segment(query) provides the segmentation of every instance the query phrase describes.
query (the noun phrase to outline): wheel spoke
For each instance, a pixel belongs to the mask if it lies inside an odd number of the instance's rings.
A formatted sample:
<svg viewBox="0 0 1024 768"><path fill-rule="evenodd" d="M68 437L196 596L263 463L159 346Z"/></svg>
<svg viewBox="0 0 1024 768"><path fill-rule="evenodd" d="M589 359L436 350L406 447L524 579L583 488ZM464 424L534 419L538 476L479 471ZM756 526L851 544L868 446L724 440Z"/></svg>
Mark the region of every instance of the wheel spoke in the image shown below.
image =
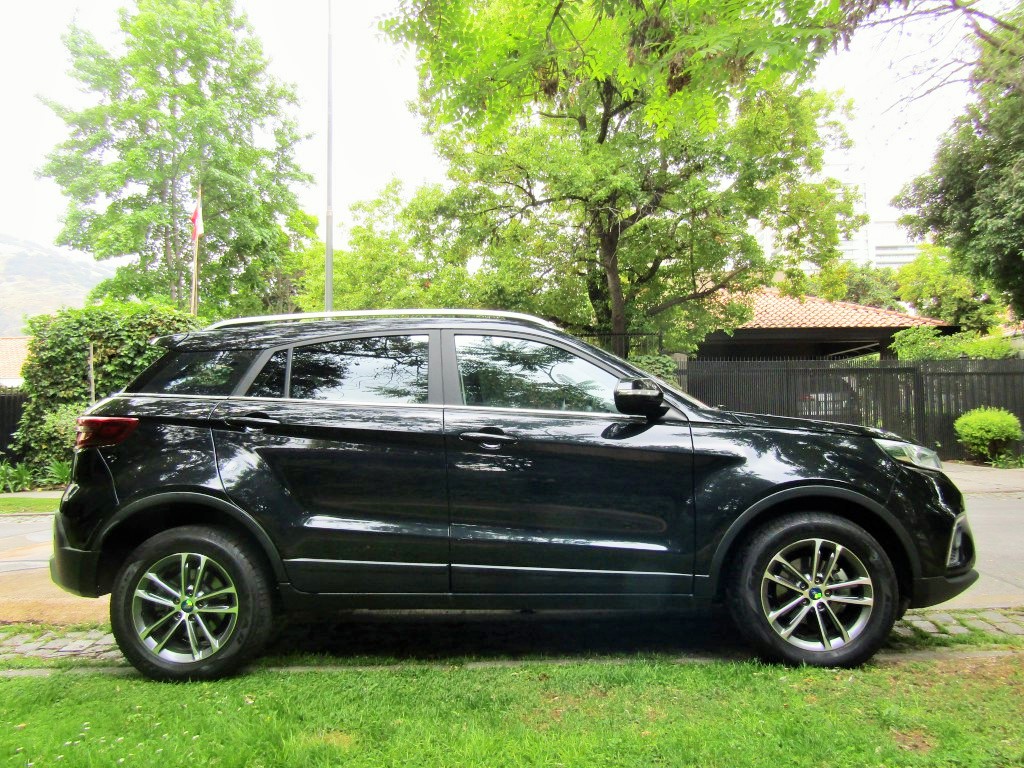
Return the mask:
<svg viewBox="0 0 1024 768"><path fill-rule="evenodd" d="M204 555L199 555L199 565L192 584L193 588L192 593L197 596L201 587L206 565L208 558Z"/></svg>
<svg viewBox="0 0 1024 768"><path fill-rule="evenodd" d="M188 582L187 573L188 569L187 565L188 555L187 553L180 553L180 573L179 577L180 593L183 597L185 595Z"/></svg>
<svg viewBox="0 0 1024 768"><path fill-rule="evenodd" d="M162 626L169 620L175 617L177 612L172 611L165 614L154 622L143 629L139 634L140 639L146 639L155 631Z"/></svg>
<svg viewBox="0 0 1024 768"><path fill-rule="evenodd" d="M197 603L202 602L224 595L230 595L234 596L238 594L233 586L229 586L204 595L199 595L194 598Z"/></svg>
<svg viewBox="0 0 1024 768"><path fill-rule="evenodd" d="M178 629L184 619L183 618L179 618L160 642L153 648L153 652L159 654L164 648L168 642ZM170 615L176 615L175 613Z"/></svg>
<svg viewBox="0 0 1024 768"><path fill-rule="evenodd" d="M808 613L811 609L810 606L803 606L796 618L784 629L781 635L784 639L788 639L803 621Z"/></svg>
<svg viewBox="0 0 1024 768"><path fill-rule="evenodd" d="M812 582L816 582L818 577L818 571L820 563L820 556L821 550L825 542L823 539L814 539L813 554L813 558L810 576Z"/></svg>
<svg viewBox="0 0 1024 768"><path fill-rule="evenodd" d="M835 584L826 584L826 587L833 592L839 590L848 589L860 586L871 586L871 579L867 576L848 580L848 581Z"/></svg>
<svg viewBox="0 0 1024 768"><path fill-rule="evenodd" d="M794 592L803 592L794 584L773 574L769 573L765 575L766 579Z"/></svg>
<svg viewBox="0 0 1024 768"><path fill-rule="evenodd" d="M850 637L846 628L830 606L826 602L825 609L833 624L839 631L844 643L849 643Z"/></svg>
<svg viewBox="0 0 1024 768"><path fill-rule="evenodd" d="M780 555L776 555L771 562L780 565L783 569L788 571L798 579L798 583L806 580L807 576L801 573L792 565Z"/></svg>
<svg viewBox="0 0 1024 768"><path fill-rule="evenodd" d="M788 613L802 603L804 599L802 595L801 595L782 607L768 615L768 620L773 623L780 617Z"/></svg>
<svg viewBox="0 0 1024 768"><path fill-rule="evenodd" d="M135 596L143 600L163 606L174 610L178 607L176 602L152 593L150 593L140 588L135 591Z"/></svg>
<svg viewBox="0 0 1024 768"><path fill-rule="evenodd" d="M152 582L165 591L174 598L179 599L182 594L165 583L153 572L147 572L144 577Z"/></svg>
<svg viewBox="0 0 1024 768"><path fill-rule="evenodd" d="M191 621L187 617L184 622L190 647L192 653L193 659L198 660L202 654L195 631Z"/></svg>
<svg viewBox="0 0 1024 768"><path fill-rule="evenodd" d="M815 615L819 629L823 645L826 650L830 650L832 646L825 625L822 611L815 611Z"/></svg>
<svg viewBox="0 0 1024 768"><path fill-rule="evenodd" d="M863 597L857 596L833 595L827 599L829 603L838 603L865 606L873 606L873 598L867 596Z"/></svg>
<svg viewBox="0 0 1024 768"><path fill-rule="evenodd" d="M842 545L836 544L823 579L824 583L826 583L831 579L840 558L844 552L844 548Z"/></svg>
<svg viewBox="0 0 1024 768"><path fill-rule="evenodd" d="M219 642L211 633L200 615L196 614L194 617L196 621L211 647L211 653L219 649Z"/></svg>

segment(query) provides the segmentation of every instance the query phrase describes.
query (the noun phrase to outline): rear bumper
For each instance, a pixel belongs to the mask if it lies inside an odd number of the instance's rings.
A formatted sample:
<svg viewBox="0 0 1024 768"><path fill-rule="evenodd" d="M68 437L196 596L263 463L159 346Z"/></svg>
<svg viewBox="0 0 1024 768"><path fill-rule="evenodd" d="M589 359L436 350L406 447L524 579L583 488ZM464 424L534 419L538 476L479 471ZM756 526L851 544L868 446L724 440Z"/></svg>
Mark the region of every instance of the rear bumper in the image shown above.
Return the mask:
<svg viewBox="0 0 1024 768"><path fill-rule="evenodd" d="M954 597L969 588L980 576L974 569L955 576L946 576L919 578L914 581L911 608L920 608L940 604Z"/></svg>
<svg viewBox="0 0 1024 768"><path fill-rule="evenodd" d="M59 586L70 593L85 597L98 597L100 593L98 586L99 553L88 550L80 550L68 546L58 515L55 519L54 534L54 553L49 562L51 579Z"/></svg>

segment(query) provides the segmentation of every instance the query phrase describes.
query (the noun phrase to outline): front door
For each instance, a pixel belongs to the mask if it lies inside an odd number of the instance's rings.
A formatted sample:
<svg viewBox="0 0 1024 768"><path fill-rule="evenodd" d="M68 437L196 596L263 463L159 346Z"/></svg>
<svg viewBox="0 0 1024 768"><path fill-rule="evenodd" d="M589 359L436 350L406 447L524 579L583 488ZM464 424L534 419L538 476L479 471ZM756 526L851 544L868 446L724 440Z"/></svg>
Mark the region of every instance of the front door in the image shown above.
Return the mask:
<svg viewBox="0 0 1024 768"><path fill-rule="evenodd" d="M621 594L684 595L692 593L694 514L692 499L692 448L689 426L681 415L655 423L616 412L612 392L619 375L568 347L527 335L447 331L442 341L446 359L445 396L445 436L452 521L452 585L454 593L549 594Z"/></svg>

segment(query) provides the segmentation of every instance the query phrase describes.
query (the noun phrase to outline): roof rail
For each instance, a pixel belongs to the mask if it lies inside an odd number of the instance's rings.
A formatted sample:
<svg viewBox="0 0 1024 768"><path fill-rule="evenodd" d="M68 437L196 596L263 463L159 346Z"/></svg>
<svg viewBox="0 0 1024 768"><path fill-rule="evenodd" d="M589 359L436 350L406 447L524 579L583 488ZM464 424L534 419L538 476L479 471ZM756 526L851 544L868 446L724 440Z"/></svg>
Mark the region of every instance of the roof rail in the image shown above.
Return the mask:
<svg viewBox="0 0 1024 768"><path fill-rule="evenodd" d="M346 318L401 317L425 317L438 316L491 318L520 320L560 331L556 324L535 316L523 313L481 309L477 310L455 309L394 309L390 310L351 310L309 313L296 313L235 318L219 321L208 326L206 331L231 326L256 325L275 322Z"/></svg>

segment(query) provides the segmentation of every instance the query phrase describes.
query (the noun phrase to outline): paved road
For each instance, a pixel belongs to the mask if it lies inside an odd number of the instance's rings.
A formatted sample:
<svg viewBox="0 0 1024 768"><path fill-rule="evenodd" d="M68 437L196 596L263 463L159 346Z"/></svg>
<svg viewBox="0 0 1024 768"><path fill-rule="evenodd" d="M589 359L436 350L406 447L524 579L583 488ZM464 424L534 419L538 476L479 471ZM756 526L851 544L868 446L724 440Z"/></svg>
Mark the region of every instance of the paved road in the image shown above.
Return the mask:
<svg viewBox="0 0 1024 768"><path fill-rule="evenodd" d="M949 608L984 608L1024 606L1024 470L1004 470L949 463L945 469L965 494L971 523L978 545L978 569L982 577L970 590L944 605ZM32 620L62 623L106 620L108 598L91 600L68 595L51 583L47 566L51 551L52 518L48 515L0 516L0 621L21 621Z"/></svg>

